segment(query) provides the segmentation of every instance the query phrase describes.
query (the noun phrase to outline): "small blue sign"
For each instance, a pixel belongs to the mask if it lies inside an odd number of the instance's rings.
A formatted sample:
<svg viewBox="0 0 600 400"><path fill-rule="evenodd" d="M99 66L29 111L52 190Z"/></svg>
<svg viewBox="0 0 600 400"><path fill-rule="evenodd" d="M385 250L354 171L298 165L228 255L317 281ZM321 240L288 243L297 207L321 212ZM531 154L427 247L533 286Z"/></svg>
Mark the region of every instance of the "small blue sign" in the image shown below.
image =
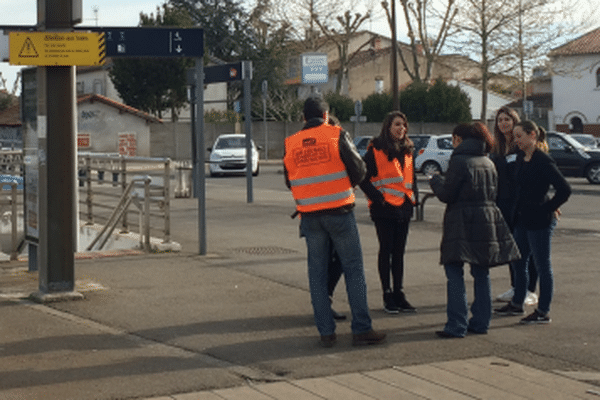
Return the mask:
<svg viewBox="0 0 600 400"><path fill-rule="evenodd" d="M301 55L302 77L302 84L320 84L328 82L328 67L327 54L323 53L306 53Z"/></svg>

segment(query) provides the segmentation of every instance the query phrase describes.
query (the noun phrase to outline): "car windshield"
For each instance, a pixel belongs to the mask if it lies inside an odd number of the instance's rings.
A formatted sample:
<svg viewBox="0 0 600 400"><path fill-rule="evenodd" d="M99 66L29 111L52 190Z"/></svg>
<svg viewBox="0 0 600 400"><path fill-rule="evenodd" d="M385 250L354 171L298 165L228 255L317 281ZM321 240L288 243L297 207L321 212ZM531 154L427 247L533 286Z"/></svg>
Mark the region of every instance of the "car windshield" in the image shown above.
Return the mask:
<svg viewBox="0 0 600 400"><path fill-rule="evenodd" d="M415 146L415 151L417 151L426 146L430 136L409 136L413 142Z"/></svg>
<svg viewBox="0 0 600 400"><path fill-rule="evenodd" d="M573 147L573 148L585 151L586 147L584 146L576 140L571 137L567 135L562 135L555 133L549 133L547 139L548 145L550 150L564 150L567 146L567 144Z"/></svg>
<svg viewBox="0 0 600 400"><path fill-rule="evenodd" d="M593 136L581 135L572 135L574 136L570 136L585 146L594 148L597 147L597 143L594 137Z"/></svg>
<svg viewBox="0 0 600 400"><path fill-rule="evenodd" d="M215 149L222 149L241 148L245 148L246 142L245 138L243 137L230 137L228 138L220 138L217 142L215 146Z"/></svg>
<svg viewBox="0 0 600 400"><path fill-rule="evenodd" d="M586 147L579 142L573 138L567 135L560 135L561 137L571 145L577 149L583 149Z"/></svg>

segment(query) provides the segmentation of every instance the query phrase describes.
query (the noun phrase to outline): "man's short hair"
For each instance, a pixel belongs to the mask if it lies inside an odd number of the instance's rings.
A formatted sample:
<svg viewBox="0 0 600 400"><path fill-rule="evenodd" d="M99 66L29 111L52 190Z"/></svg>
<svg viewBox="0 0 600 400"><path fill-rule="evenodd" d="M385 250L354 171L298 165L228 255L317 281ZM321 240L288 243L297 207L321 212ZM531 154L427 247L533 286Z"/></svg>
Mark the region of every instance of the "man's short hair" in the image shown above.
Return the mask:
<svg viewBox="0 0 600 400"><path fill-rule="evenodd" d="M324 113L329 112L329 106L327 102L320 96L310 96L305 100L303 112L305 120L309 120L313 118L323 118Z"/></svg>

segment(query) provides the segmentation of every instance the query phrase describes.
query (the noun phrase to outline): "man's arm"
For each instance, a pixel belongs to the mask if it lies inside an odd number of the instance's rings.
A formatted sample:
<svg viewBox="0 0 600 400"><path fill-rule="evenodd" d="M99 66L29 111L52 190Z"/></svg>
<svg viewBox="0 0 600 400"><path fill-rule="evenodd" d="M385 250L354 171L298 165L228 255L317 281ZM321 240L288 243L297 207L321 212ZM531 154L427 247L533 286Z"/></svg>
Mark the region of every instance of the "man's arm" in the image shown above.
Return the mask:
<svg viewBox="0 0 600 400"><path fill-rule="evenodd" d="M346 131L342 130L341 129L339 139L339 146L340 156L345 166L352 185L355 186L361 183L364 179L366 175L366 165L360 156L349 135Z"/></svg>

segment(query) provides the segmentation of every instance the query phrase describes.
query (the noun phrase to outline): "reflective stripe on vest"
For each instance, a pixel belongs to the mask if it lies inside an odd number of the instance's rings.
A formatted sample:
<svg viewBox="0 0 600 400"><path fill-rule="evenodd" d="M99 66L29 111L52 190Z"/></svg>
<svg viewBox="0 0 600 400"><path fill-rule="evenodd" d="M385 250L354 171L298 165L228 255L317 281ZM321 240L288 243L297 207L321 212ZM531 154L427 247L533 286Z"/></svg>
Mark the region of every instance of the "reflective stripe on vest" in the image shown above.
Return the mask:
<svg viewBox="0 0 600 400"><path fill-rule="evenodd" d="M340 127L324 125L300 131L285 140L285 154L284 161L293 196L299 212L312 212L329 209L337 208L354 203L354 193L344 164L339 154L339 144Z"/></svg>
<svg viewBox="0 0 600 400"><path fill-rule="evenodd" d="M389 161L387 155L381 150L373 148L373 153L377 167L378 175L371 178L371 182L382 194L386 202L393 205L398 206L402 205L407 197L415 204L415 198L413 190L413 157L409 154L405 155L404 160L404 169L397 159ZM368 205L371 206L371 200Z"/></svg>

